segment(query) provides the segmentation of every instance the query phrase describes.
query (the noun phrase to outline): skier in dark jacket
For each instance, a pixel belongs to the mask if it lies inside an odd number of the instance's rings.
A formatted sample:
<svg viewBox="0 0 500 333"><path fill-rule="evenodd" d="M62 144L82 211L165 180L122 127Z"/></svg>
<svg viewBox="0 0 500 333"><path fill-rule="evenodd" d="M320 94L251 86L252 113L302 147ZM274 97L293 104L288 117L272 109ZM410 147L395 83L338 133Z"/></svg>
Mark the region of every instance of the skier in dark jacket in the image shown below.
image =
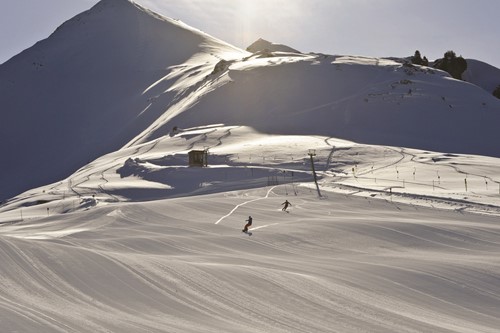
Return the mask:
<svg viewBox="0 0 500 333"><path fill-rule="evenodd" d="M292 206L290 202L287 200L283 203L281 204L285 206L282 208L282 211L287 211L288 206Z"/></svg>
<svg viewBox="0 0 500 333"><path fill-rule="evenodd" d="M245 228L241 231L244 232L246 232L244 233L248 232L248 228L252 225L252 218L250 215L247 220L244 220L248 223L243 227Z"/></svg>

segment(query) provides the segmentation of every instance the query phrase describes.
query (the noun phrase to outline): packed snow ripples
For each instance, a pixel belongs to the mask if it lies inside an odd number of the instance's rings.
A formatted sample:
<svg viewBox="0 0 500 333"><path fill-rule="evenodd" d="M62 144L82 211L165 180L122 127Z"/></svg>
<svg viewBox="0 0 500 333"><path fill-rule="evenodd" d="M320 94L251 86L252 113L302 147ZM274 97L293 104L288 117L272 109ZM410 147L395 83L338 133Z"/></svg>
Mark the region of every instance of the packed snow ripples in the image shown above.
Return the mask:
<svg viewBox="0 0 500 333"><path fill-rule="evenodd" d="M301 54L293 50L245 52L175 20L163 18L127 0L105 0L60 27L53 35L2 65L1 105L9 105L0 132L9 140L0 140L7 163L2 164L0 219L0 325L2 332L194 332L263 332L497 333L500 323L497 313L500 308L500 197L499 158L471 154L499 156L499 101L491 93L499 70L468 59L468 82L452 79L443 71L407 63L407 59ZM194 150L207 152L208 166L189 166L188 154ZM253 216L252 237L240 232L249 216ZM313 183L312 161L315 165L319 184ZM287 212L281 210L286 199L292 203Z"/></svg>
<svg viewBox="0 0 500 333"><path fill-rule="evenodd" d="M91 221L82 213L60 215L51 223L30 222L4 227L0 236L1 258L6 274L2 274L2 321L6 327L25 328L42 332L67 331L92 332L110 330L123 332L162 331L277 332L353 332L361 330L376 332L493 332L500 323L494 314L500 305L499 275L500 227L493 217L432 210L394 202L332 194L322 200L317 199L314 192L300 191L299 195L287 198L293 203L290 213L281 212L280 205L284 198L284 185L275 187L201 196L143 203L121 204L115 207L94 208ZM23 230L27 233L50 231L61 235L57 238L32 240L20 237ZM254 235L249 237L241 233L242 222L250 213L254 218ZM237 209L218 224L214 222L237 205L248 201L253 201ZM9 237L9 228L19 228L17 237ZM74 234L64 231L82 229Z"/></svg>
<svg viewBox="0 0 500 333"><path fill-rule="evenodd" d="M493 313L500 307L499 272L500 231L497 196L478 191L476 178L496 184L497 159L477 156L435 153L393 147L364 145L326 137L261 135L246 127L211 127L188 130L135 148L128 148L95 161L92 167L79 170L67 180L25 193L2 207L1 257L9 273L2 277L4 298L0 305L8 316L0 318L6 326L44 332L147 331L293 332L494 332L500 323ZM210 168L189 168L183 165L189 148L210 144ZM315 147L315 161L322 198L318 198L311 177L307 148ZM226 180L196 189L200 180L233 169L233 183ZM128 164L129 169L141 165L145 172L117 178L118 169ZM278 175L269 186L252 184L252 176ZM249 214L255 218L251 238L240 231ZM177 168L178 174L192 175L179 182L164 172L164 167ZM162 193L148 203L140 193L126 190L139 187L145 194ZM287 213L280 211L285 198L293 202ZM465 175L469 181L467 192L462 182Z"/></svg>

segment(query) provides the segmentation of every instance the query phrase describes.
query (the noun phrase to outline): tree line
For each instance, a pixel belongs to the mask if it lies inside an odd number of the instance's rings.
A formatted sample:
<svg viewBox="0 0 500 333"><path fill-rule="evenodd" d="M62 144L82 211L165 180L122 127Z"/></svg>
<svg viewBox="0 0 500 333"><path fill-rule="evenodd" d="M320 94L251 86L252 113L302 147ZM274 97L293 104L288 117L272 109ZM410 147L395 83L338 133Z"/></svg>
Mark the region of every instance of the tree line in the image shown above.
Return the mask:
<svg viewBox="0 0 500 333"><path fill-rule="evenodd" d="M443 58L438 59L433 62L432 67L438 69L448 72L452 77L456 79L463 80L462 77L463 72L467 69L467 61L461 56L457 56L455 52L451 50L445 52ZM419 50L416 50L414 54L410 59L411 63L416 65L429 66L429 60L424 56L422 56ZM500 84L493 92L494 96L500 99Z"/></svg>

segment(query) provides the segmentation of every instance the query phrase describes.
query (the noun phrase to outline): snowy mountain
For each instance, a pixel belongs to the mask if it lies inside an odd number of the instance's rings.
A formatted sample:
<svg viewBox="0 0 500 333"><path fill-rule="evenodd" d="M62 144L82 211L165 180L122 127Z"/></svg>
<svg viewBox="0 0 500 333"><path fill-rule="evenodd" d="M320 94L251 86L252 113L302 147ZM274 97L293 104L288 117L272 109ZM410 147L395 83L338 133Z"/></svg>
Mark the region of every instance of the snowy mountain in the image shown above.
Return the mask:
<svg viewBox="0 0 500 333"><path fill-rule="evenodd" d="M0 201L24 190L60 179L101 155L120 148L159 117L176 97L176 92L170 89L188 67L197 72L184 81L189 85L209 74L220 59L247 56L245 52L176 21L159 16L126 0L105 0L62 25L49 37L0 66L0 105L2 109L2 121L0 125L0 146L4 161L0 178L1 185Z"/></svg>
<svg viewBox="0 0 500 333"><path fill-rule="evenodd" d="M487 91L461 81L452 80L447 74L430 68L409 66L390 60L361 57L290 53L279 51L258 52L252 55L176 21L159 16L127 0L105 0L62 25L49 37L0 66L0 103L4 113L0 129L0 145L7 162L0 176L3 184L0 199L5 199L24 190L60 179L99 156L117 149L164 136L173 126L190 127L220 123L231 125L246 125L267 133L327 135L366 143L402 146L448 152L500 156L497 126L500 115L500 102ZM480 62L471 65L469 82L484 82L489 91L499 72Z"/></svg>
<svg viewBox="0 0 500 333"><path fill-rule="evenodd" d="M463 73L462 78L466 81L478 86L491 93L500 85L499 81L500 75L500 69L480 61L473 59L467 59L467 70Z"/></svg>
<svg viewBox="0 0 500 333"><path fill-rule="evenodd" d="M500 161L499 134L500 101L491 95L500 70L472 59L462 81L452 79L446 72L407 64L403 60L344 55L304 54L261 40L251 54L179 22L156 14L128 0L105 0L65 23L46 39L0 66L1 146L2 152L0 222L0 324L5 332L370 332L496 332L500 326L500 259ZM205 166L189 166L192 152L203 154ZM253 221L251 238L240 231L251 214ZM292 203L286 212L281 210L286 199Z"/></svg>
<svg viewBox="0 0 500 333"><path fill-rule="evenodd" d="M259 39L246 48L246 50L252 53L256 53L261 51L274 52L280 52L297 53L301 53L301 52L288 46L281 44L273 43L264 39L260 38Z"/></svg>

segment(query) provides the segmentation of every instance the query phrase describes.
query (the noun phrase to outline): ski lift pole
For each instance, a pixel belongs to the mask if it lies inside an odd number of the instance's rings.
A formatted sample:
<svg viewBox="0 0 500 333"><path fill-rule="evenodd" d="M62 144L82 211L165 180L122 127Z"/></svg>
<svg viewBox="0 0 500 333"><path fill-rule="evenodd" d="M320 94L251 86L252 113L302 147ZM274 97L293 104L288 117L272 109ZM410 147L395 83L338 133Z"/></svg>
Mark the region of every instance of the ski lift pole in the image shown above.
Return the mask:
<svg viewBox="0 0 500 333"><path fill-rule="evenodd" d="M311 164L312 171L314 180L318 194L319 197L322 197L320 192L319 185L318 186L316 171L315 173L314 161L313 157L316 155L315 150L316 149L309 149L308 155L310 156Z"/></svg>
<svg viewBox="0 0 500 333"><path fill-rule="evenodd" d="M203 156L203 160L202 165L205 167L209 166L208 165L208 158L209 148L208 146L204 146Z"/></svg>

